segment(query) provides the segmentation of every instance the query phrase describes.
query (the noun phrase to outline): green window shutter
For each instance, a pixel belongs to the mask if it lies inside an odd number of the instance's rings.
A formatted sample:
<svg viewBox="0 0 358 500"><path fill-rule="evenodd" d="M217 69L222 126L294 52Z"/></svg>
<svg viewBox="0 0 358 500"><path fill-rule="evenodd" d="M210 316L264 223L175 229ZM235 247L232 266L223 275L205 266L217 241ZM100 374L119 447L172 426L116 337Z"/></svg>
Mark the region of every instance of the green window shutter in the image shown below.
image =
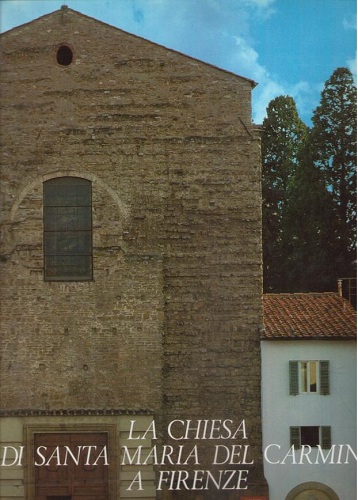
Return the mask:
<svg viewBox="0 0 358 500"><path fill-rule="evenodd" d="M321 445L322 449L330 449L331 447L331 427L329 426L322 426L321 429Z"/></svg>
<svg viewBox="0 0 358 500"><path fill-rule="evenodd" d="M330 393L329 380L329 361L320 361L320 394L325 395L329 395Z"/></svg>
<svg viewBox="0 0 358 500"><path fill-rule="evenodd" d="M299 365L297 361L290 361L289 364L289 391L290 395L298 395L299 393L299 375L298 368L299 370Z"/></svg>
<svg viewBox="0 0 358 500"><path fill-rule="evenodd" d="M295 448L299 448L300 446L300 428L297 426L293 426L295 427L290 427L290 443L291 447L294 446Z"/></svg>

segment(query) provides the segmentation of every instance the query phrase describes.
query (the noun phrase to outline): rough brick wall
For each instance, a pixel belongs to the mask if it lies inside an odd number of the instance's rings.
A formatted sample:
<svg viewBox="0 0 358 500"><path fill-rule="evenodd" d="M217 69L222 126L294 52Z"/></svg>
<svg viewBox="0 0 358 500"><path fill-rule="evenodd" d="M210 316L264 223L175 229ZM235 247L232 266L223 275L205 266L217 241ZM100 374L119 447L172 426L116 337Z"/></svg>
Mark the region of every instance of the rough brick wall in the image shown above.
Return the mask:
<svg viewBox="0 0 358 500"><path fill-rule="evenodd" d="M259 329L261 325L261 224L259 140L251 121L251 82L125 33L65 8L1 36L2 249L1 254L2 315L1 406L6 409L82 407L151 409L164 426L175 418L246 420L253 454L261 461ZM79 175L93 182L94 280L90 282L45 282L43 278L42 233L42 182L61 175ZM56 51L63 42L73 49L74 61L67 67L56 63ZM252 480L262 484L260 465Z"/></svg>

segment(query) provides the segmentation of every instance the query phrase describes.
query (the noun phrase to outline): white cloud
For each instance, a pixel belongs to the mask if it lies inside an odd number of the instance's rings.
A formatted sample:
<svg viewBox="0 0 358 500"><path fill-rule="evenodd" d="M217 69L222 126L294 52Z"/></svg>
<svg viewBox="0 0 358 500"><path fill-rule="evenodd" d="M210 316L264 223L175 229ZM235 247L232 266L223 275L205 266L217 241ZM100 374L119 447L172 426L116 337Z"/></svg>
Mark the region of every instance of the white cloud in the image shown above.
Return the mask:
<svg viewBox="0 0 358 500"><path fill-rule="evenodd" d="M292 85L285 82L278 82L266 72L266 77L253 92L253 119L255 123L262 123L263 119L266 115L266 109L270 101L276 97L282 95L287 95L292 97L295 101L300 118L307 123L308 123L312 116L312 111L317 105L317 97L322 89L318 89L313 85L306 81L300 81Z"/></svg>
<svg viewBox="0 0 358 500"><path fill-rule="evenodd" d="M280 95L290 95L295 101L299 110L304 110L307 112L311 110L314 103L315 89L311 88L310 84L304 80L291 85L280 81L272 75L270 73L265 66L261 65L259 61L259 54L243 37L235 36L235 52L231 62L235 72L255 80L259 84L255 89L253 93L253 122L260 124L266 115L266 108L271 100Z"/></svg>
<svg viewBox="0 0 358 500"><path fill-rule="evenodd" d="M266 115L266 109L270 101L276 97L280 95L286 95L285 89L279 83L269 80L262 85L256 88L253 93L253 119L254 123L261 124Z"/></svg>
<svg viewBox="0 0 358 500"><path fill-rule="evenodd" d="M347 60L347 66L348 68L351 72L354 78L355 83L357 83L357 52L354 57Z"/></svg>
<svg viewBox="0 0 358 500"><path fill-rule="evenodd" d="M266 70L258 63L258 54L256 50L252 47L250 45L246 39L240 36L235 36L234 38L236 47L233 53L233 59L232 63L236 66L242 68L242 72L247 76L248 71L250 73L250 77L255 80L260 80L263 76Z"/></svg>
<svg viewBox="0 0 358 500"><path fill-rule="evenodd" d="M276 1L277 0L242 0L243 4L245 7L255 11L255 14L262 17L267 19L269 17L276 11L273 7L273 6Z"/></svg>
<svg viewBox="0 0 358 500"><path fill-rule="evenodd" d="M246 0L246 3L256 5L260 7L266 8L272 5L276 0Z"/></svg>
<svg viewBox="0 0 358 500"><path fill-rule="evenodd" d="M349 30L351 29L356 30L357 28L357 23L356 18L349 19L345 18L344 17L343 24L344 29Z"/></svg>

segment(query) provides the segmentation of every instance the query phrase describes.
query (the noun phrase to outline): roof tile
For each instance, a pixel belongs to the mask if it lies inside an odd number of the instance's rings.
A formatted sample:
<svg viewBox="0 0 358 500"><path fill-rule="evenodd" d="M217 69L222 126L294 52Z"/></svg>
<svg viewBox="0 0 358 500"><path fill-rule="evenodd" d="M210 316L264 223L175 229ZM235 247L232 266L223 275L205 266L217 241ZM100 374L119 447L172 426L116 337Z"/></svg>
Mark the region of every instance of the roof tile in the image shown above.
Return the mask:
<svg viewBox="0 0 358 500"><path fill-rule="evenodd" d="M333 292L320 293L270 294L263 294L263 307L265 328L262 337L264 339L343 339L355 339L357 334L356 312L352 305L345 299Z"/></svg>

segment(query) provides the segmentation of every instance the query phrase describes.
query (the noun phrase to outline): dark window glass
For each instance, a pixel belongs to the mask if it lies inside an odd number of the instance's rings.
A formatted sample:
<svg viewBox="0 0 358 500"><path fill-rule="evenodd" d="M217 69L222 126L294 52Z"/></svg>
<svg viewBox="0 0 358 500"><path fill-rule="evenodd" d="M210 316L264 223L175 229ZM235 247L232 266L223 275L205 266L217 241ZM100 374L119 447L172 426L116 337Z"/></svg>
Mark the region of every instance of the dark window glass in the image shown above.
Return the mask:
<svg viewBox="0 0 358 500"><path fill-rule="evenodd" d="M315 447L319 445L319 427L317 426L303 426L299 429L301 429L301 446L306 445L308 445L312 447Z"/></svg>
<svg viewBox="0 0 358 500"><path fill-rule="evenodd" d="M63 177L49 180L44 183L44 259L45 279L50 280L78 281L92 279L92 206L91 181L74 177Z"/></svg>

